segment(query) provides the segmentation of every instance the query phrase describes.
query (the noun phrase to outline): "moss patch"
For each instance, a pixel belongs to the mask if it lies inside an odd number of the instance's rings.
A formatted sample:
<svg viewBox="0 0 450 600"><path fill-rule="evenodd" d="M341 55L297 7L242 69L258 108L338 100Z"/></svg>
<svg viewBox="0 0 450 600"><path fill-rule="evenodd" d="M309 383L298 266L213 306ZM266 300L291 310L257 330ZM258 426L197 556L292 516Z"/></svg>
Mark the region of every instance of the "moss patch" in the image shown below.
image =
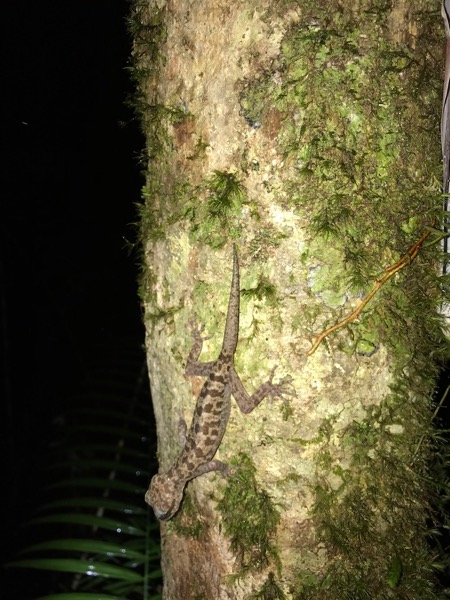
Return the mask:
<svg viewBox="0 0 450 600"><path fill-rule="evenodd" d="M222 521L225 534L231 539L231 549L238 558L240 569L235 577L241 577L250 571L257 571L265 568L272 563L280 570L280 563L277 548L273 545L273 540L280 517L278 512L267 493L258 486L255 477L256 469L251 460L246 454L240 453L231 464L237 468L234 475L230 476L227 488L222 499L218 502L218 509L222 516Z"/></svg>

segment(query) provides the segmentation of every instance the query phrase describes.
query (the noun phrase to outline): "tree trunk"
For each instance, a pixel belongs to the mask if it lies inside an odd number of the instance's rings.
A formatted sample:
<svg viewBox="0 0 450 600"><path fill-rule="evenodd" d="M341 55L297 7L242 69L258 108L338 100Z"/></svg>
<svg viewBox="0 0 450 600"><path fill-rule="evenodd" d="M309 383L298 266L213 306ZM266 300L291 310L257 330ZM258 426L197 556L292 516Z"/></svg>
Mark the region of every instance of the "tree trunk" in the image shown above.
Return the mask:
<svg viewBox="0 0 450 600"><path fill-rule="evenodd" d="M144 255L142 291L146 319L148 362L157 427L160 472L168 471L180 453L179 420L183 413L189 425L204 378L185 376L184 368L192 343L191 320L204 325L208 337L201 360L215 361L220 350L231 279L232 242L236 242L241 266L240 338L234 365L250 393L276 369L274 382L291 375L297 396L264 403L244 416L233 401L227 430L215 458L237 466L227 481L216 474L203 474L187 484L180 510L170 521L161 523L164 596L167 600L270 598L314 599L367 598L437 598L427 526L440 485L439 476L430 476L433 431L431 397L439 362L447 351L438 314L442 300L437 273L437 246L415 245L439 212L440 150L439 131L444 33L435 0L303 0L296 2L137 0L133 12L135 75L148 159L141 226ZM356 318L326 336L313 353L309 353L319 334L352 313L375 287L377 291ZM411 255L392 272L383 270L398 261L412 246Z"/></svg>

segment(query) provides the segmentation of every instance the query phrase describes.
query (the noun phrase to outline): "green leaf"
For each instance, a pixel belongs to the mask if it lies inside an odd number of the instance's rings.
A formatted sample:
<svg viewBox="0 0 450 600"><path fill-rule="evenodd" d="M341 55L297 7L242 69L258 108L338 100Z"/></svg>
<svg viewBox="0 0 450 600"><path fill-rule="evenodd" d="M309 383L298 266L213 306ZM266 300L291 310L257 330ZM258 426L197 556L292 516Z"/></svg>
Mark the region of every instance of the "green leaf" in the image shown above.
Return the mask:
<svg viewBox="0 0 450 600"><path fill-rule="evenodd" d="M130 535L136 535L141 536L145 535L144 529L132 526L125 522L99 516L80 513L62 513L35 518L27 523L32 524L59 523L64 523L86 525L103 529L116 531L118 533L124 533Z"/></svg>
<svg viewBox="0 0 450 600"><path fill-rule="evenodd" d="M64 498L47 503L37 508L40 512L51 509L56 508L78 507L79 508L102 508L127 514L140 515L146 514L147 510L145 507L131 504L129 502L113 500L114 499L99 497L81 497L77 498Z"/></svg>
<svg viewBox="0 0 450 600"><path fill-rule="evenodd" d="M53 594L38 598L37 600L124 600L122 596L111 595L107 594L99 593L94 594L88 593L62 593L60 594Z"/></svg>
<svg viewBox="0 0 450 600"><path fill-rule="evenodd" d="M61 538L32 545L22 550L23 553L28 552L52 550L73 551L88 552L94 554L103 554L110 557L117 556L126 559L132 559L144 562L146 557L143 553L128 548L124 545L117 544L90 539L66 538Z"/></svg>
<svg viewBox="0 0 450 600"><path fill-rule="evenodd" d="M85 457L79 457L74 460L70 460L53 464L52 470L57 470L59 469L66 472L75 465L78 471L91 471L98 468L97 474L101 469L103 470L127 473L133 476L145 475L147 477L148 475L141 470L137 469L135 464L128 464L122 460L112 460L98 459L87 456ZM115 449L110 449L113 454ZM120 453L120 449L115 451Z"/></svg>
<svg viewBox="0 0 450 600"><path fill-rule="evenodd" d="M140 450L137 450L128 446L118 448L117 443L111 444L82 443L80 444L70 444L70 451L73 453L81 453L84 455L104 453L109 456L119 451L121 455L131 456L140 459L148 460L148 453ZM48 468L53 468L50 464Z"/></svg>
<svg viewBox="0 0 450 600"><path fill-rule="evenodd" d="M62 572L82 573L91 576L99 576L107 578L115 578L130 582L140 582L144 581L144 577L133 570L101 562L72 559L61 559L49 558L47 559L26 559L9 562L6 566L11 567L17 567L41 569Z"/></svg>
<svg viewBox="0 0 450 600"><path fill-rule="evenodd" d="M99 489L102 493L106 489L113 489L133 493L144 494L146 490L138 485L114 479L110 479L97 477L98 478L78 478L62 480L48 486L44 489L56 489L62 487L91 487Z"/></svg>

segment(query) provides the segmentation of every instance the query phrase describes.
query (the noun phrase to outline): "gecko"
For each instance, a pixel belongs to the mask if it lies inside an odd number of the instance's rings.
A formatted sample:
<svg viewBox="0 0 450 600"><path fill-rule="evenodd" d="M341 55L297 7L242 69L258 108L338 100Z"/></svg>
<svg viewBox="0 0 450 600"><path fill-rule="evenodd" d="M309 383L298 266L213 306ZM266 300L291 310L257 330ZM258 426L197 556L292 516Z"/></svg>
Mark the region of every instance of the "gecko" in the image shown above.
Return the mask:
<svg viewBox="0 0 450 600"><path fill-rule="evenodd" d="M152 507L157 518L164 521L169 520L178 512L187 482L207 472L217 471L227 476L230 472L228 465L214 458L224 436L231 410L231 394L235 399L242 413L248 414L268 396L272 398L293 395L290 377L284 378L277 385L272 381L276 367L272 369L269 379L260 385L251 396L247 393L234 366L234 355L238 344L240 303L239 265L236 245L233 244L233 264L232 279L222 346L217 360L205 363L198 360L202 350L203 342L210 338L201 336L204 327L199 328L194 322L192 327L194 343L187 359L185 371L187 375L205 376L206 380L198 396L189 430L186 435L186 424L182 421L181 427L182 449L178 459L168 471L154 475L145 496L145 501Z"/></svg>

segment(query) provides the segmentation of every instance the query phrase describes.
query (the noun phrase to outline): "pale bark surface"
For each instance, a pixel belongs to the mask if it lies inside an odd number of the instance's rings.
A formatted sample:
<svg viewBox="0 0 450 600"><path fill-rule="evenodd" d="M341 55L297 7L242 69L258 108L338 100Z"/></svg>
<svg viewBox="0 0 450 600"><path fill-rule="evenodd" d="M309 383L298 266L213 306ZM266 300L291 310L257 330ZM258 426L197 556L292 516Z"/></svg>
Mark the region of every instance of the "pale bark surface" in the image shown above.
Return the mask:
<svg viewBox="0 0 450 600"><path fill-rule="evenodd" d="M390 94L380 97L380 82L370 82L373 65L360 67L366 54L383 64L386 52L398 52L396 65L400 94L409 77L409 61L418 63L431 84L428 94L416 97L431 112L438 110L439 64L435 62L439 47L432 38L426 51L417 47L425 18L433 38L440 18L433 2L394 2L391 8L367 1L314 3L283 3L242 1L192 2L176 1L139 3L138 17L165 30L157 40L161 59L141 86L148 105L167 108L152 113L148 172L145 265L148 364L158 432L158 452L161 469L166 470L179 454L178 423L181 412L189 423L203 380L184 377L184 364L191 345L189 322L194 315L213 338L205 344L204 360L214 360L220 347L231 275L231 242L237 240L241 266L241 288L254 293L242 293L240 339L235 364L250 393L278 366L277 377L291 374L297 394L287 408L282 402L264 403L248 416L241 415L233 401L230 423L216 458L228 462L243 451L254 461L257 481L281 515L272 542L279 555L247 569L238 581L228 578L242 570L241 558L235 554L216 505L227 485L216 475L204 475L188 485L180 515L161 527L166 600L249 598L273 582L289 598L339 598L325 586L308 595L310 588L333 571L340 580L335 589L343 590L345 575L329 566L353 562L330 532L330 523L344 518L338 511L343 499L353 495L356 508L369 506L371 523L366 532L347 534L356 561L370 565L372 579L378 577L380 597L410 597L399 592L404 581L385 584L404 539L392 538L391 528L410 527L404 538L421 537L417 523L427 515L422 505L409 511L421 489L405 490L405 506L371 506L374 495L366 490L380 486L379 475L404 459L406 471L416 468L411 459L423 434L416 414L428 414L426 395L433 375L424 383L410 374L429 357L409 361L403 340L399 357L387 337L396 335L397 301L387 291L360 329L357 324L328 338L311 357L307 355L313 337L353 310L384 267L395 262L422 233L430 218L431 196L436 195L439 167L438 113L406 160L405 144L422 108L405 96L405 112L394 117L389 113ZM308 84L327 72L349 73L347 84L355 87L350 110L348 96L336 94L335 109L319 127L345 132L345 152L338 144L326 156L331 164L329 177L304 173L316 167L321 172L324 157L313 157L309 102L291 104L291 97L307 94ZM341 189L343 208L358 215L338 235L313 229L324 215L315 204L323 206L334 190ZM225 220L210 210L217 174L232 174L241 187ZM353 290L347 279L353 265L347 254L348 240L367 251L364 292ZM354 46L354 58L336 56L317 33L337 26L332 11L342 12L342 31L334 32L334 40L345 38ZM425 404L419 409L400 412L398 396L388 403L401 371L407 371L405 398ZM372 132L381 125L380 110L386 111L386 131L394 118L396 132L380 150ZM392 179L395 171L412 184L392 204L392 216L384 207L398 186ZM314 69L302 45L295 55L293 37L313 39ZM367 177L358 171L359 157L373 152L374 169ZM352 170L354 189L341 185L332 167L341 160L346 183ZM433 259L420 256L414 277L420 281ZM427 327L404 314L412 339ZM437 291L428 284L413 293L418 303L424 294L435 298ZM403 578L420 569L412 558L402 563ZM361 555L366 535L379 541L374 550ZM331 227L343 218L334 203ZM373 37L364 28L364 21L377 28ZM154 150L156 137L161 136L160 155ZM419 474L427 458L418 458ZM388 285L397 287L403 273ZM257 95L268 89L267 101ZM347 519L354 517L347 503ZM392 556L379 556L381 548Z"/></svg>

